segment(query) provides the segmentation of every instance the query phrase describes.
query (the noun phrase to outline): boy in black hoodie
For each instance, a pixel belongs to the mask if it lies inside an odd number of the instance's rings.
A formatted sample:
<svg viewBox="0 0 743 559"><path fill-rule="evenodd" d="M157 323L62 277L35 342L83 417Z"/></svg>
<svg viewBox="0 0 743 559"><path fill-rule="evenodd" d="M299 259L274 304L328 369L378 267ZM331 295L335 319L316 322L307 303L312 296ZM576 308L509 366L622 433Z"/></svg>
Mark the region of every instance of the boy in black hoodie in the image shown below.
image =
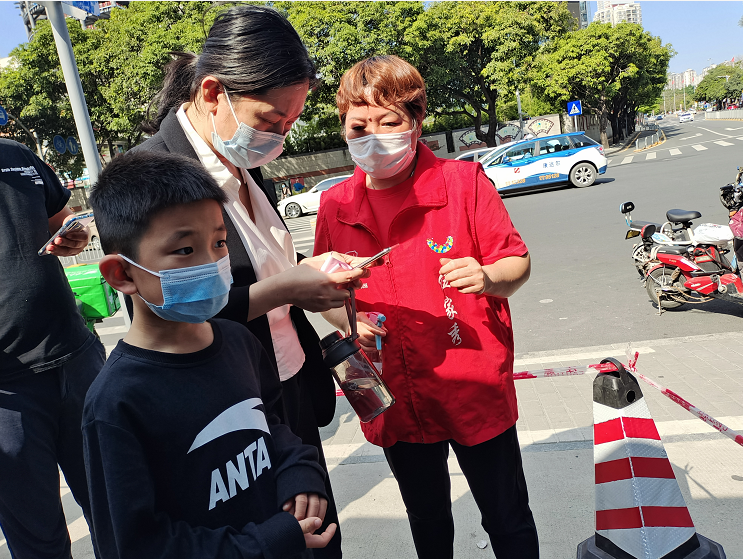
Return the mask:
<svg viewBox="0 0 743 559"><path fill-rule="evenodd" d="M225 305L232 280L221 206L226 198L216 182L197 164L179 156L143 152L116 157L104 170L90 197L105 255L99 268L110 285L133 298L134 316L130 330L111 355L86 397L83 421L85 457L92 508L93 535L102 558L269 558L312 557L306 549L325 547L336 529L334 523L322 534L314 534L325 514L324 476L314 447L304 445L279 419L280 382L260 344L246 328L233 321L211 319Z"/></svg>

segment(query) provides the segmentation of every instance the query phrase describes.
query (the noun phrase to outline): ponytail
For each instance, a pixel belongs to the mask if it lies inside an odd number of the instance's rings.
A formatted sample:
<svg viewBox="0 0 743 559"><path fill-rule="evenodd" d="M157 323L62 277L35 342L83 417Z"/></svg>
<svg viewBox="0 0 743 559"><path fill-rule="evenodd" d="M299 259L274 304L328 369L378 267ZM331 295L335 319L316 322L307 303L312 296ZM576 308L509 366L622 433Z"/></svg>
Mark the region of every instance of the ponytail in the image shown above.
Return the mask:
<svg viewBox="0 0 743 559"><path fill-rule="evenodd" d="M146 116L146 121L142 123L141 128L145 133L154 134L159 131L160 125L171 109L192 100L192 87L195 80L198 55L188 52L169 52L175 58L164 67L165 74L161 91L155 96L148 106ZM153 109L157 111L155 117L151 116Z"/></svg>
<svg viewBox="0 0 743 559"><path fill-rule="evenodd" d="M152 134L158 131L163 120L172 109L195 99L202 81L207 76L213 76L233 95L262 95L271 90L286 87L308 81L311 88L316 82L316 72L314 64L296 31L285 17L272 8L248 4L234 7L220 14L216 19L210 30L201 54L178 52L170 53L176 58L166 65L163 87L153 100L158 109L155 119L150 118L151 103L147 113L147 121L142 126L143 131Z"/></svg>

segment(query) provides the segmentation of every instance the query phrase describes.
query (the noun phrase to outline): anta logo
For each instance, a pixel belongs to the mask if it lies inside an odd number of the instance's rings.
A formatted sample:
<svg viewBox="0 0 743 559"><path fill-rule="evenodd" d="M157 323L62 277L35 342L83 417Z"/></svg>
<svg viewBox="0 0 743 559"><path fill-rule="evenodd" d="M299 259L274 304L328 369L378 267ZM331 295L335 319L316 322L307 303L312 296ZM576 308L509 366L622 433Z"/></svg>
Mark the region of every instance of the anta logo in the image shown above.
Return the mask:
<svg viewBox="0 0 743 559"><path fill-rule="evenodd" d="M257 441L252 443L237 455L235 461L228 460L225 465L225 478L219 468L214 470L211 475L210 496L209 510L213 509L219 501L226 501L236 495L238 486L243 490L249 487L249 480L247 458L253 482L266 469L272 468L264 437L260 437ZM258 430L270 434L264 412L256 408L263 403L259 398L251 398L234 405L223 412L208 424L196 437L188 453L226 434L242 430Z"/></svg>
<svg viewBox="0 0 743 559"><path fill-rule="evenodd" d="M225 502L236 495L238 485L242 491L249 487L249 472L245 461L247 457L253 482L261 475L264 469L271 469L271 464L264 438L260 437L256 442L252 443L242 452L237 454L235 461L228 460L225 465L227 485L219 468L212 471L211 478L209 510L214 509L218 501Z"/></svg>

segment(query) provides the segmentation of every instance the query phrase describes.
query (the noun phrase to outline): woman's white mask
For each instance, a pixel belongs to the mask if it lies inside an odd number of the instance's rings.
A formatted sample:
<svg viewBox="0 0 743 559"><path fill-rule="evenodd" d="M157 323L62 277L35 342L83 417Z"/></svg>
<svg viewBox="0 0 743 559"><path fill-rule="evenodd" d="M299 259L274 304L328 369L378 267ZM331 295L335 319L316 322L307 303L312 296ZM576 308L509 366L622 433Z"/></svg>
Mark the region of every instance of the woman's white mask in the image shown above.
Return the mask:
<svg viewBox="0 0 743 559"><path fill-rule="evenodd" d="M216 131L213 113L211 116L213 128L212 137L212 144L215 149L236 167L250 169L264 165L275 159L282 153L284 140L286 136L278 134L257 130L238 120L228 95L225 89L225 95L238 127L231 140L222 140Z"/></svg>
<svg viewBox="0 0 743 559"><path fill-rule="evenodd" d="M386 179L394 176L401 172L413 161L416 152L412 145L412 138L415 128L405 132L384 134L371 134L358 138L347 140L349 152L355 163L370 177L378 179Z"/></svg>

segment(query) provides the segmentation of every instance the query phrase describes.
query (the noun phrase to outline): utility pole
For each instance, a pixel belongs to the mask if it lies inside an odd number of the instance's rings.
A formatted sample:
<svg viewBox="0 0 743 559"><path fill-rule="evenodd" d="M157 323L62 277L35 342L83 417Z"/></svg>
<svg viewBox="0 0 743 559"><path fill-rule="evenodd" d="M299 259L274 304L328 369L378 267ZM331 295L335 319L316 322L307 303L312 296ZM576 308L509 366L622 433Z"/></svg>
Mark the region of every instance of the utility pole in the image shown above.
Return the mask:
<svg viewBox="0 0 743 559"><path fill-rule="evenodd" d="M46 9L47 17L52 25L53 33L67 89L84 158L88 171L91 185L96 182L102 168L88 111L63 11L60 2L52 1L47 1L42 3Z"/></svg>
<svg viewBox="0 0 743 559"><path fill-rule="evenodd" d="M519 125L521 137L520 139L523 139L523 124L521 104L520 93L518 88L517 87L516 92L517 108L519 120Z"/></svg>

